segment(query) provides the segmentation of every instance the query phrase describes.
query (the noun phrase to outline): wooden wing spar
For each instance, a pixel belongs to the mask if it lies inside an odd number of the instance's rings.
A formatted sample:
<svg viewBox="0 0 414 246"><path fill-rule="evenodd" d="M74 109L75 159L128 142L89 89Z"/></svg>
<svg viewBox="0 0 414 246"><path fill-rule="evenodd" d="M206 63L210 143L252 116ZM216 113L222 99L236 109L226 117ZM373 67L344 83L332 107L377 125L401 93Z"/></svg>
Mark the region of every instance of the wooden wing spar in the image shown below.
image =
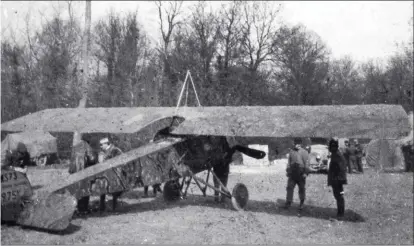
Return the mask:
<svg viewBox="0 0 414 246"><path fill-rule="evenodd" d="M229 107L181 107L177 111L172 107L109 108L65 108L49 109L30 114L2 124L2 131L28 131L39 130L53 132L70 132L77 131L87 133L99 132L116 133L135 133L147 127L161 129L170 125L173 116L182 116L185 120L172 131L173 134L188 135L204 135L254 137L317 137L328 138L334 136L352 138L381 139L394 139L406 136L410 130L407 114L400 105L381 105L374 105L296 106L251 106Z"/></svg>

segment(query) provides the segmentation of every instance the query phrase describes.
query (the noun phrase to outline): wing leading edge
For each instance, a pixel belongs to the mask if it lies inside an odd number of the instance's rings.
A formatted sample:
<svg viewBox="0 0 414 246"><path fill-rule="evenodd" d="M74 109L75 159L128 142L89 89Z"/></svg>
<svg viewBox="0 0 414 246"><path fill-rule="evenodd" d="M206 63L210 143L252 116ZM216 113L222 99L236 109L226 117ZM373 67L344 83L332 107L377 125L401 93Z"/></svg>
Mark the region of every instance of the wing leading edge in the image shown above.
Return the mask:
<svg viewBox="0 0 414 246"><path fill-rule="evenodd" d="M333 136L353 138L384 139L393 139L405 136L409 133L410 129L407 115L403 108L399 105L338 105L334 106L264 106L242 107L215 107L193 108L183 109L179 112L187 119L173 131L174 134L203 135L217 135L247 137L315 137L328 138Z"/></svg>
<svg viewBox="0 0 414 246"><path fill-rule="evenodd" d="M250 137L319 137L328 138L332 136L355 138L382 139L393 139L406 136L409 132L410 128L407 114L400 105L391 105L380 104L376 105L294 106L254 106L232 107L182 107L176 112L176 116L182 116L185 120L172 133L187 135L212 135ZM140 108L68 108L48 109L24 116L2 124L2 131L10 131L14 132L39 130L53 132L81 132L134 133L145 127L153 126L155 122L167 126L175 115L175 108L171 107L142 107Z"/></svg>

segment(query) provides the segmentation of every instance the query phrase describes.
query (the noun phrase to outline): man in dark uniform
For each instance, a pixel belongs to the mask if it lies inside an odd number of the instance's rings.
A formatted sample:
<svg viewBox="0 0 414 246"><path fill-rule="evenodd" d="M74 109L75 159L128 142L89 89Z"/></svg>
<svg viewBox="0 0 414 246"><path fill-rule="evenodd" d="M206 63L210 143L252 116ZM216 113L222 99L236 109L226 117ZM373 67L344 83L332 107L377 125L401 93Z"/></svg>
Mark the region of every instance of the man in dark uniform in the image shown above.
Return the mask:
<svg viewBox="0 0 414 246"><path fill-rule="evenodd" d="M233 153L230 146L227 141L226 137L209 137L209 141L204 145L204 149L211 158L211 163L213 167L213 170L217 177L217 179L213 178L214 187L220 190L220 182L226 187L227 187L229 172L230 174L230 164L232 160L232 155ZM214 200L217 202L224 201L221 195L218 191L214 191Z"/></svg>
<svg viewBox="0 0 414 246"><path fill-rule="evenodd" d="M99 162L102 162L122 154L123 152L117 147L114 144L110 143L108 138L105 138L101 139L100 144L101 151L99 154ZM113 210L115 210L116 209L117 201L119 197L122 193L122 191L118 192L116 192L111 194L113 198ZM100 210L103 211L106 209L106 194L104 194L100 196Z"/></svg>
<svg viewBox="0 0 414 246"><path fill-rule="evenodd" d="M309 173L308 160L309 162L308 152L301 147L302 142L300 138L294 138L294 148L290 151L288 161L287 168L286 170L288 179L287 186L287 194L286 203L284 207L286 210L291 206L293 198L293 194L295 186L298 185L299 189L299 195L300 201L299 212L303 209L304 202L306 197L306 188L305 190L306 182L306 178Z"/></svg>
<svg viewBox="0 0 414 246"><path fill-rule="evenodd" d="M337 215L338 219L343 218L345 210L345 206L344 193L343 185L347 185L346 168L346 161L343 155L339 149L338 139L335 137L330 140L329 145L329 150L331 154L331 161L330 166L328 172L328 186L332 186L334 198L336 199L337 205Z"/></svg>

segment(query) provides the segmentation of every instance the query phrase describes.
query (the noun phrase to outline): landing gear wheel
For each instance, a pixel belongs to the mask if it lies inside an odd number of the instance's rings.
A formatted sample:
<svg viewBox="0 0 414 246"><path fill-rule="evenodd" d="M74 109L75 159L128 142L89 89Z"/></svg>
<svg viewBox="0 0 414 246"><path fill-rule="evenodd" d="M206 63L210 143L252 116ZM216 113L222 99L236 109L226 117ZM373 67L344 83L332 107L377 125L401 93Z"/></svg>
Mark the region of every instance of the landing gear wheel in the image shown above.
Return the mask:
<svg viewBox="0 0 414 246"><path fill-rule="evenodd" d="M169 180L171 181L167 181L164 186L163 193L164 200L170 202L178 200L180 197L180 187L178 182L173 180Z"/></svg>
<svg viewBox="0 0 414 246"><path fill-rule="evenodd" d="M45 156L47 155L36 158L36 165L42 167L46 166L47 160L47 156Z"/></svg>
<svg viewBox="0 0 414 246"><path fill-rule="evenodd" d="M234 209L238 211L240 211L244 210L247 204L249 197L248 191L247 187L243 184L241 183L239 183L233 188L231 201Z"/></svg>

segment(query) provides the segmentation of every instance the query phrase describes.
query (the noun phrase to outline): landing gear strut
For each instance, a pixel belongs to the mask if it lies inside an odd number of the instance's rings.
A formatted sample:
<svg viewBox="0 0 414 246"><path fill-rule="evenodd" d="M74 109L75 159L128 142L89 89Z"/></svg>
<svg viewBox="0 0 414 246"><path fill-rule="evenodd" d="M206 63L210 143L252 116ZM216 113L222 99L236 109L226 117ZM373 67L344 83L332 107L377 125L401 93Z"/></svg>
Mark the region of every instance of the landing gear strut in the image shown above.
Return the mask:
<svg viewBox="0 0 414 246"><path fill-rule="evenodd" d="M208 169L206 180L201 179L191 172L189 176L184 176L180 185L179 179L167 181L164 186L164 190L163 194L165 200L169 202L174 201L187 196L187 191L192 180L194 180L196 185L197 185L203 194L204 197L206 197L207 186L208 187L215 191L219 192L221 195L230 199L232 204L233 208L238 211L244 211L248 203L249 195L247 187L241 183L237 183L231 192L219 181L219 187L218 188L208 183L209 178L210 174L218 180L219 180L212 169Z"/></svg>

